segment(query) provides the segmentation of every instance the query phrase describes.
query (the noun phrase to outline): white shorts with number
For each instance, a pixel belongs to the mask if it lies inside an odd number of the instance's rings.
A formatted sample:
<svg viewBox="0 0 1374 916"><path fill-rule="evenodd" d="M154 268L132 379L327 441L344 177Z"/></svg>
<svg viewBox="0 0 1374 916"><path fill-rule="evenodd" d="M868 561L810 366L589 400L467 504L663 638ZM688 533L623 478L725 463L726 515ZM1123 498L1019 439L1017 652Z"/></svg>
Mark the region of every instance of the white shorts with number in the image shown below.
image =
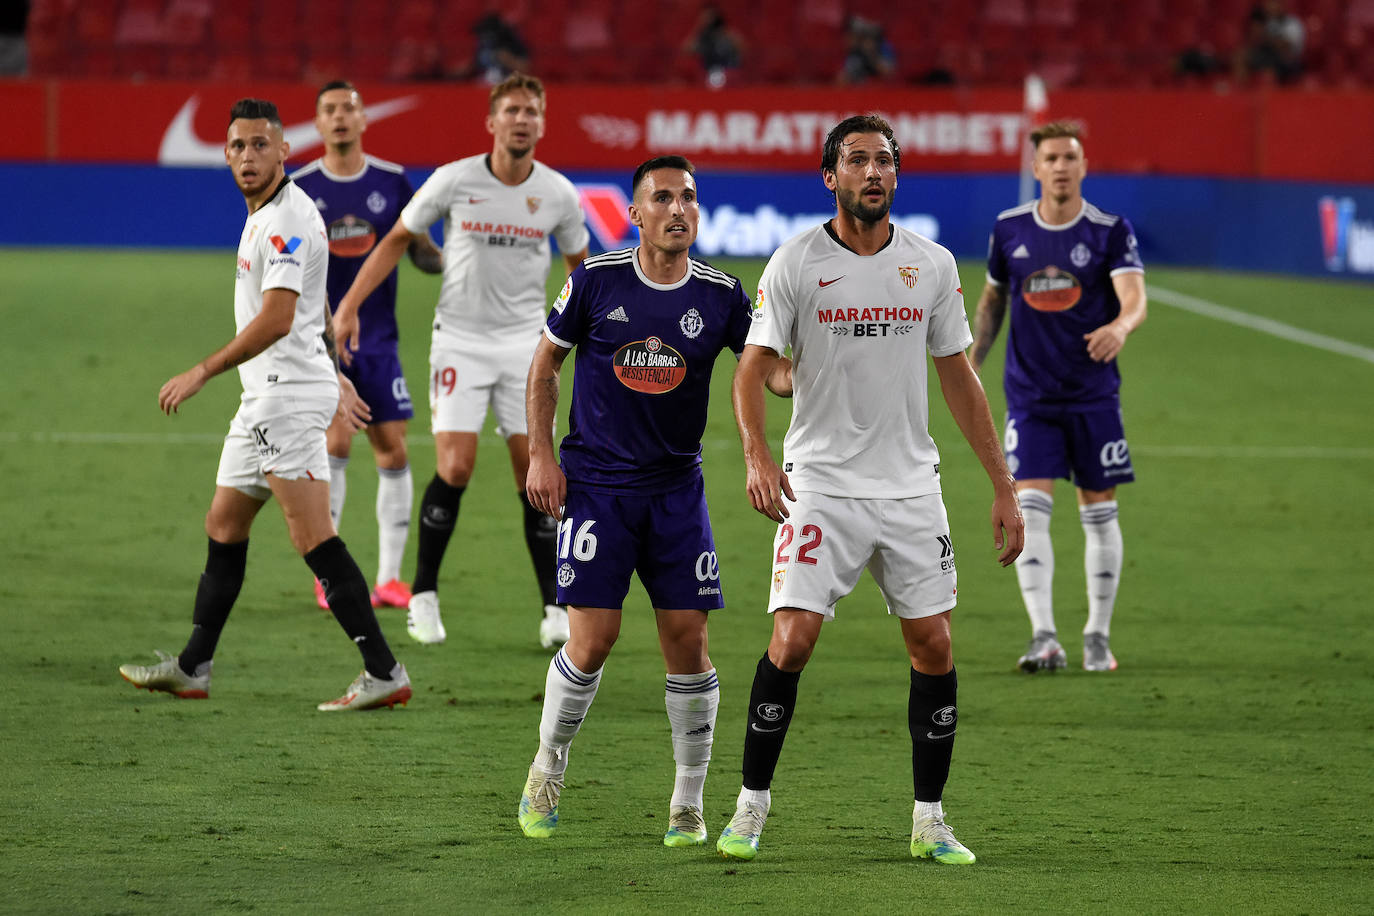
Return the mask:
<svg viewBox="0 0 1374 916"><path fill-rule="evenodd" d="M431 432L480 432L484 426L488 410L494 410L500 434L504 437L526 434L525 396L526 382L535 348L540 338L536 336L516 344L498 343L480 350L458 349L436 346L430 351L430 386Z"/></svg>
<svg viewBox="0 0 1374 916"><path fill-rule="evenodd" d="M271 494L266 475L271 474L281 479L292 480L304 478L329 482L329 467L325 432L338 406L337 399L274 397L244 401L232 420L223 445L216 480L216 485L237 489L253 498L265 501Z"/></svg>
<svg viewBox="0 0 1374 916"><path fill-rule="evenodd" d="M780 525L773 544L773 568L768 611L791 607L814 612L833 620L836 602L853 591L864 568L869 569L884 596L889 614L904 618L924 618L951 609L956 605L957 580L946 512L939 494L900 499L863 499L832 496L810 491L798 491L796 503L786 503L791 516Z"/></svg>

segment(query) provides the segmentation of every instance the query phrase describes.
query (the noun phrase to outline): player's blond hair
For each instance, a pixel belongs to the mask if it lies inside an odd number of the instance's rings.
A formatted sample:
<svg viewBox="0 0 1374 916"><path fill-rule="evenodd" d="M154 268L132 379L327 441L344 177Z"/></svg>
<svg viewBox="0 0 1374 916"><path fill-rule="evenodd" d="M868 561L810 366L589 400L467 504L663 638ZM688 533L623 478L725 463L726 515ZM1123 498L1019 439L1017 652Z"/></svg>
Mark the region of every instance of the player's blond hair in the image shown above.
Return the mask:
<svg viewBox="0 0 1374 916"><path fill-rule="evenodd" d="M542 111L546 103L545 90L542 81L536 77L518 72L514 72L491 88L489 98L489 114L495 114L498 101L503 97L515 91L529 91L537 97Z"/></svg>
<svg viewBox="0 0 1374 916"><path fill-rule="evenodd" d="M1069 138L1077 140L1082 144L1081 125L1070 121L1053 121L1037 127L1028 134L1033 147L1037 148L1043 140L1062 138Z"/></svg>

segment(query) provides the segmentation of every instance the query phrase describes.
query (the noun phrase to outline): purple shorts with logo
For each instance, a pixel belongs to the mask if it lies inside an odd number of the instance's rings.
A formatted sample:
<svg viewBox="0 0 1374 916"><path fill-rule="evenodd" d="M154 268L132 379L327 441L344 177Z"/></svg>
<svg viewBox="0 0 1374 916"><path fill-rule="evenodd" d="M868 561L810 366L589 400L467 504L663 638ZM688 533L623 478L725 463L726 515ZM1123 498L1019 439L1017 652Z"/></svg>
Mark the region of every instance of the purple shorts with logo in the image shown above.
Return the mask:
<svg viewBox="0 0 1374 916"><path fill-rule="evenodd" d="M1004 448L1010 472L1018 479L1069 478L1079 488L1102 492L1135 479L1119 407L1100 410L1078 413L1047 413L1008 409L1004 436Z"/></svg>
<svg viewBox="0 0 1374 916"><path fill-rule="evenodd" d="M398 355L394 352L387 354L372 354L359 352L352 355L352 364L341 366L343 374L353 383L359 394L371 409L371 424L395 420L408 420L414 416L412 404Z"/></svg>
<svg viewBox="0 0 1374 916"><path fill-rule="evenodd" d="M614 494L580 489L569 483L563 518L558 531L557 590L559 602L581 607L621 608L629 589L631 573L637 572L654 608L713 610L724 606L714 542L701 476L690 484L666 493L637 493L630 491Z"/></svg>

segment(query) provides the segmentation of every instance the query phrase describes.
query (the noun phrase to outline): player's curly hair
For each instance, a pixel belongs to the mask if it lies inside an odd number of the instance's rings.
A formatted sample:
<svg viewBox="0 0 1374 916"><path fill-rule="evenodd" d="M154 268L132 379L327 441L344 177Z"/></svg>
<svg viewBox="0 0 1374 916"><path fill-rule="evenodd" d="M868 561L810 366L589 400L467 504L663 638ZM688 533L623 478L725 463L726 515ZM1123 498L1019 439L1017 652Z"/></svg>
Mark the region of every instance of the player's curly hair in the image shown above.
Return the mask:
<svg viewBox="0 0 1374 916"><path fill-rule="evenodd" d="M516 71L512 73L502 81L491 88L489 96L489 114L495 114L498 101L506 95L514 91L525 90L531 92L538 98L541 110L546 106L546 96L544 84L539 78Z"/></svg>
<svg viewBox="0 0 1374 916"><path fill-rule="evenodd" d="M231 107L229 122L230 126L235 120L242 119L254 120L259 119L266 119L270 125L280 131L284 128L277 107L273 102L255 98L240 98Z"/></svg>
<svg viewBox="0 0 1374 916"><path fill-rule="evenodd" d="M839 161L840 147L845 137L852 133L880 133L888 140L892 151L894 167L900 173L901 154L899 145L890 124L879 115L855 115L842 121L829 132L824 145L821 166L821 172L835 172Z"/></svg>

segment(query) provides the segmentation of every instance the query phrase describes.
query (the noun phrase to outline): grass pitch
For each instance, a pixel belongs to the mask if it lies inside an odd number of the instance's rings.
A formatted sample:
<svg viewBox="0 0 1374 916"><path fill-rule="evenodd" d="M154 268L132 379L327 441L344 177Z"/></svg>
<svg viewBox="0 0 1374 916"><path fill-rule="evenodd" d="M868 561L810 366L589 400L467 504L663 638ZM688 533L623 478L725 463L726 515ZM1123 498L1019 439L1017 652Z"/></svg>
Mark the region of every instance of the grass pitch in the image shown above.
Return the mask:
<svg viewBox="0 0 1374 916"><path fill-rule="evenodd" d="M219 446L239 392L234 377L215 379L172 420L157 413L157 387L232 335L230 253L9 251L1 252L4 387L0 405L4 635L0 647L9 688L0 721L0 910L25 913L658 911L923 912L1360 912L1374 899L1373 648L1369 619L1373 364L1159 304L1123 353L1124 405L1139 481L1120 491L1127 560L1112 636L1119 672L1026 677L1013 670L1029 632L1012 571L997 568L987 521L989 487L937 398L932 411L961 576L955 634L962 726L945 802L951 822L981 861L963 870L908 858L910 783L904 650L871 579L841 605L805 675L759 860L731 865L707 849L663 849L672 765L658 651L643 590L632 588L622 636L572 757L558 835L544 842L524 839L514 821L518 794L535 745L547 656L537 645L538 606L504 447L488 432L441 582L449 641L440 648L412 644L399 611L382 611L383 626L416 683L416 699L395 713L323 716L312 705L338 694L360 667L333 619L314 608L308 571L290 548L278 510L267 506L254 531L246 585L221 643L209 702L187 702L132 690L115 668L183 645L204 550L203 520ZM723 698L706 807L712 841L734 807L749 681L770 629L764 608L771 524L748 508L729 403L729 358L719 365L704 460L728 605L710 624ZM1147 283L1374 348L1370 286L1151 268ZM408 269L402 280L404 359L421 414L411 433L417 489L434 471L422 396L434 280ZM1080 532L1070 488L1061 483L1054 520L1059 628L1076 667L1084 606ZM365 439L357 439L342 532L369 576L375 564L374 476ZM1000 348L983 375L1000 415ZM717 262L754 285L761 262ZM976 302L983 267L965 263L967 302ZM779 449L788 404L770 402Z"/></svg>

